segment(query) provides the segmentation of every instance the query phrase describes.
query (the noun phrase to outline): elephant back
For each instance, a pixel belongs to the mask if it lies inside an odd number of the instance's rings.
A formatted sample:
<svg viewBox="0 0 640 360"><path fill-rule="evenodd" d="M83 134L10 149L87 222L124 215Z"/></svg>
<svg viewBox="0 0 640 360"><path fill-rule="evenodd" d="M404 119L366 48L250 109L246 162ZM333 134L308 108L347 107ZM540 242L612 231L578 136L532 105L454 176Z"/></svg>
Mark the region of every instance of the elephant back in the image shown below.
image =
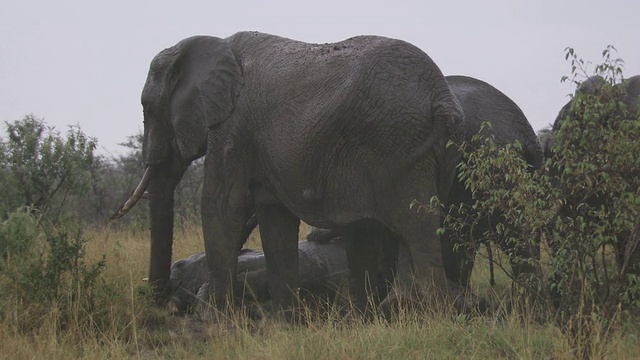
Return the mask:
<svg viewBox="0 0 640 360"><path fill-rule="evenodd" d="M447 76L446 80L452 92L464 111L464 122L466 129L466 141L470 141L472 136L479 132L483 123L490 122L492 127L484 129L486 135L494 135L497 146L503 146L517 142L522 143L522 155L534 170L542 167L542 151L534 130L524 114L517 104L506 95L488 83L477 79L465 76Z"/></svg>

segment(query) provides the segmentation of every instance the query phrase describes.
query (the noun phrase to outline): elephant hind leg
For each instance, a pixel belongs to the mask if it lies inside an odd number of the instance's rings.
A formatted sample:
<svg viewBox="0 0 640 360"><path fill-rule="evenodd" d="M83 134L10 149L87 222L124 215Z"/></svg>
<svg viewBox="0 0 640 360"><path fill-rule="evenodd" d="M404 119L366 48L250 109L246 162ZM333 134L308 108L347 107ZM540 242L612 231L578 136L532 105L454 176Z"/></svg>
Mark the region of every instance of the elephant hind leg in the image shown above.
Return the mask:
<svg viewBox="0 0 640 360"><path fill-rule="evenodd" d="M285 318L290 318L291 310L295 308L298 298L297 294L298 280L298 235L300 220L281 203L271 203L269 204L256 204L256 212L258 219L260 232L267 268L267 279L275 311L284 311Z"/></svg>
<svg viewBox="0 0 640 360"><path fill-rule="evenodd" d="M386 296L395 276L398 253L398 237L380 223L368 221L355 226L349 233L345 246L350 272L350 288L353 295L355 304L359 310L368 312L373 310L373 306L377 306Z"/></svg>
<svg viewBox="0 0 640 360"><path fill-rule="evenodd" d="M473 269L475 256L475 248L470 249L467 242L458 243L453 238L450 231L446 231L441 241L444 267L447 278L452 282L461 286L466 289L469 288L471 274Z"/></svg>
<svg viewBox="0 0 640 360"><path fill-rule="evenodd" d="M439 217L413 213L408 215L415 220L399 232L402 240L398 241L398 258L396 275L394 285L392 290L381 304L381 309L386 316L397 304L404 303L431 308L435 305L442 306L448 298L449 292L459 293L459 287L447 281L443 265L440 240L436 232L439 225Z"/></svg>
<svg viewBox="0 0 640 360"><path fill-rule="evenodd" d="M353 301L355 306L359 312L366 313L372 310L371 305L377 302L374 298L377 292L377 280L379 273L378 264L378 260L381 255L379 246L374 239L368 238L362 231L350 230L345 247L346 254L350 272L349 286Z"/></svg>

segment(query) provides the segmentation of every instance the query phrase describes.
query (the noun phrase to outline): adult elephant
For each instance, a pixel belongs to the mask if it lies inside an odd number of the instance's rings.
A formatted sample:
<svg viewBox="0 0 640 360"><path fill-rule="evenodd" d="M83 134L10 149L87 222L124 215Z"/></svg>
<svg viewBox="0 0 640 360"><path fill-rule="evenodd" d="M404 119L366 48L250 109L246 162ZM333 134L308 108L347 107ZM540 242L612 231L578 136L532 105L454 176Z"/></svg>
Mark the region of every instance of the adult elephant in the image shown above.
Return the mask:
<svg viewBox="0 0 640 360"><path fill-rule="evenodd" d="M446 79L452 92L462 107L464 113L465 141L470 142L473 135L479 133L483 123L488 122L492 125L481 132L485 136L494 136L495 144L501 147L518 142L522 145L520 154L529 166L529 171L539 171L542 166L542 151L534 131L520 108L505 94L486 82L468 76L447 76ZM450 230L445 232L442 238L442 247L445 270L450 280L464 287L468 287L477 247L468 245L482 241L486 231L501 220L498 213L491 219L487 219L465 231L462 239L455 239ZM521 244L508 243L503 239L498 239L498 244L509 256L512 269L512 277L517 278L521 273L534 273L533 264L525 259L537 258L540 254L537 246L526 241ZM447 208L452 205L456 208L460 203L470 207L474 202L471 190L465 187L464 183L456 174L448 197ZM458 152L456 162L462 161L462 154Z"/></svg>
<svg viewBox="0 0 640 360"><path fill-rule="evenodd" d="M423 51L403 41L373 36L360 36L332 44L311 44L255 32L241 32L224 39L206 36L190 37L159 53L152 62L142 97L145 124L143 149L147 170L139 186L118 214L132 207L148 185L151 196L151 281L162 290L168 282L172 240L172 192L188 163L206 151L204 188L202 200L204 241L208 265L210 299L221 309L227 303L236 273L237 250L245 222L255 206L267 266L269 287L276 308L286 309L294 305L297 286L297 238L299 219L316 226L328 228L363 222L375 222L401 235L397 290L413 285L420 297L445 292L447 287L437 229L439 218L416 213L408 205L415 199L427 203L433 196L446 197L453 177L455 164L448 162L446 142L459 134L462 114L439 68Z"/></svg>
<svg viewBox="0 0 640 360"><path fill-rule="evenodd" d="M468 76L447 76L446 80L451 91L461 106L464 113L464 140L470 142L473 135L479 132L483 123L490 122L491 126L484 129L482 135L494 137L496 145L501 147L518 142L522 145L520 153L529 165L529 170L534 172L542 168L542 152L535 133L522 111L510 98L486 82ZM320 240L339 236L346 239L346 249L351 271L351 284L356 286L352 290L359 299L355 303L361 303L373 294L366 294L363 284L378 293L383 292L385 280L394 269L394 259L387 259L389 254L394 257L394 235L371 227L367 238L358 238L348 229L315 229L307 236L311 240ZM448 279L464 288L468 288L478 243L485 237L485 232L494 224L501 221L498 214L493 217L464 230L462 239L454 236L451 231L446 230L441 240L444 267ZM513 275L516 279L521 273L534 273L533 263L525 260L539 257L539 249L536 245L525 242L516 245L500 239L499 244L504 251L509 254ZM474 202L471 190L466 188L457 172L447 197L446 208L456 208L461 204L471 207ZM373 240L382 245L378 252L362 250L366 240ZM456 164L465 159L459 151L450 152L447 162Z"/></svg>

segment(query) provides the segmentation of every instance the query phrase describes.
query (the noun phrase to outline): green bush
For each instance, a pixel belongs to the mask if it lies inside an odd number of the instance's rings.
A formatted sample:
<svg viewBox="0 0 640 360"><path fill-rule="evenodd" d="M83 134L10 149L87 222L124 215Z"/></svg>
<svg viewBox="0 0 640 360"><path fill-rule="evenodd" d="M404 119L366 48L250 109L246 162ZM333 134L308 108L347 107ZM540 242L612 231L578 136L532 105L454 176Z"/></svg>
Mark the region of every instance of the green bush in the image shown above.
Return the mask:
<svg viewBox="0 0 640 360"><path fill-rule="evenodd" d="M484 233L486 240L505 238L517 247L540 243L547 252L539 264L535 281L515 280L520 289L533 290L571 340L577 355L588 356L594 342L601 341L614 329L625 324L624 319L637 319L640 302L640 182L640 114L630 112L621 100L624 94L622 60L611 58L612 46L603 51L604 63L594 67L595 78L587 76L588 63L578 58L573 49L567 49L566 57L571 60L572 73L571 80L579 89L572 99L571 106L564 108L552 131L543 131L547 157L544 169L534 173L526 172L526 165L515 150L519 144L498 148L492 138L482 137L482 130L470 143L456 144L468 160L459 165L459 173L467 188L472 190L475 203L470 207L456 206L457 217L447 215L442 226L455 234L464 231L482 219L499 217L500 221ZM537 261L533 259L515 259L519 261ZM583 85L582 77L590 79Z"/></svg>
<svg viewBox="0 0 640 360"><path fill-rule="evenodd" d="M562 322L576 336L585 338L590 336L594 329L609 329L621 319L637 312L640 299L638 294L640 223L640 142L640 113L631 113L623 101L625 90L621 59L611 59L611 47L603 52L605 62L595 67L595 76L582 83L575 78L586 72L586 63L577 57L572 49L567 49L567 58L571 59L573 81L579 86L570 107L564 110L554 128L555 143L551 148L552 157L547 162L547 171L558 180L563 192L563 204L553 226L548 228L547 235L554 257L554 269L551 287L559 296L556 302Z"/></svg>
<svg viewBox="0 0 640 360"><path fill-rule="evenodd" d="M2 255L0 259L0 322L10 324L15 331L29 332L44 326L47 321L51 321L52 310L55 314L56 328L63 329L71 324L83 322L90 327L103 327L109 322L104 315L110 311L109 306L113 299L113 292L109 290L109 285L99 278L105 266L105 257L91 264L85 260L85 246L88 240L79 229L67 230L62 223L41 222L32 208L21 208L7 215L7 219L0 223L0 251Z"/></svg>
<svg viewBox="0 0 640 360"><path fill-rule="evenodd" d="M96 140L85 135L78 126L70 126L65 135L46 125L43 120L29 114L21 120L6 123L7 140L0 139L0 170L5 179L6 185L2 192L0 209L4 215L21 206L28 206L40 211L43 215L54 218L59 216L69 195L82 193L88 189L96 144Z"/></svg>

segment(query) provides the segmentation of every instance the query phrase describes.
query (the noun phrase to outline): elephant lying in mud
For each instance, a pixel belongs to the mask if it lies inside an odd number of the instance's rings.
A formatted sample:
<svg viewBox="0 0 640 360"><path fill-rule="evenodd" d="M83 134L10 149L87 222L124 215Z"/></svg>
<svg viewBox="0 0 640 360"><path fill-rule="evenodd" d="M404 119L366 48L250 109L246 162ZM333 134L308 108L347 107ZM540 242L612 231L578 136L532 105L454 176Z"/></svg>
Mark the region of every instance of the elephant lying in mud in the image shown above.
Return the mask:
<svg viewBox="0 0 640 360"><path fill-rule="evenodd" d="M336 300L342 288L348 283L349 273L345 251L345 241L338 237L328 239L324 238L320 241L299 241L298 246L298 257L300 296L303 299L309 295L322 298L330 302ZM207 266L205 253L201 252L175 262L171 265L170 282L172 293L169 304L169 310L175 314L183 314L190 311L198 301L197 294L201 287L207 280ZM238 263L236 283L236 299L243 299L249 303L255 303L266 304L271 298L269 292L267 280L266 263L264 253L246 248L241 250L238 256Z"/></svg>

